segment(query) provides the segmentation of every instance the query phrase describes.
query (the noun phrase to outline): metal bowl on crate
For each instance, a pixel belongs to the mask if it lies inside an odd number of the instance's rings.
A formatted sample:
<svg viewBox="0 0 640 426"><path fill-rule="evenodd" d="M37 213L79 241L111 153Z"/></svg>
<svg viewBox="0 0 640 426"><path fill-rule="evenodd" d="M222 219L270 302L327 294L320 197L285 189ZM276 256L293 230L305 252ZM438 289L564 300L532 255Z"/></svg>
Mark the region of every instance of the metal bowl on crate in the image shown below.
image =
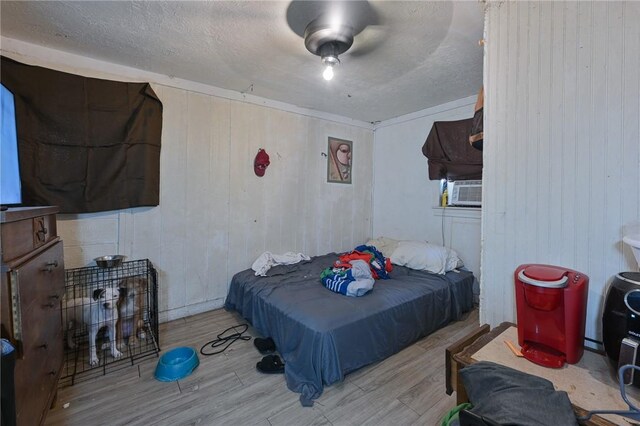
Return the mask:
<svg viewBox="0 0 640 426"><path fill-rule="evenodd" d="M101 268L110 268L120 266L126 256L122 255L107 255L105 256L98 257L94 259L97 266Z"/></svg>

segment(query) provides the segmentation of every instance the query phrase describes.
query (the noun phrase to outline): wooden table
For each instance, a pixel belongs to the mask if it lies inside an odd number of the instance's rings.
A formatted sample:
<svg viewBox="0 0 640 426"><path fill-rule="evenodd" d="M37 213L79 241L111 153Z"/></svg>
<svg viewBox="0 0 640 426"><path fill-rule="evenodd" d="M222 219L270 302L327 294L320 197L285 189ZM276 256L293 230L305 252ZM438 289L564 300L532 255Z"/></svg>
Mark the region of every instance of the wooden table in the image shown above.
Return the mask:
<svg viewBox="0 0 640 426"><path fill-rule="evenodd" d="M489 361L550 380L557 390L566 391L572 403L577 416L584 416L588 411L597 409L628 410L627 406L621 398L616 376L607 358L593 351L586 351L578 363L558 369L547 368L533 363L522 357L515 356L504 342L511 341L518 349L517 327L511 323L504 323L490 331L486 324L446 349L446 385L447 395L455 391L458 404L469 401L459 371L464 367L479 361ZM629 425L621 416L605 415L601 417L594 416L582 425L609 426L618 424ZM633 403L639 405L640 389L627 386L627 395Z"/></svg>

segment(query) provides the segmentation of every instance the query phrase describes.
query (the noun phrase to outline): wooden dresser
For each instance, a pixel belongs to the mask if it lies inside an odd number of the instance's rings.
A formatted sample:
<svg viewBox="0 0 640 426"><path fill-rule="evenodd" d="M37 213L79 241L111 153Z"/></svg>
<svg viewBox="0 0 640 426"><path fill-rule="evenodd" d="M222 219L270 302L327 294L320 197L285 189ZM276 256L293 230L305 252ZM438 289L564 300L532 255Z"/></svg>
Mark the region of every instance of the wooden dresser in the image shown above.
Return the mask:
<svg viewBox="0 0 640 426"><path fill-rule="evenodd" d="M3 337L8 337L17 349L17 357L15 365L15 396L17 425L35 425L42 424L55 396L63 359L63 341L60 302L64 292L63 244L57 234L56 221L57 207L34 207L30 208L14 208L1 212L1 234L0 247L2 258L2 278L0 290L0 300L1 324Z"/></svg>

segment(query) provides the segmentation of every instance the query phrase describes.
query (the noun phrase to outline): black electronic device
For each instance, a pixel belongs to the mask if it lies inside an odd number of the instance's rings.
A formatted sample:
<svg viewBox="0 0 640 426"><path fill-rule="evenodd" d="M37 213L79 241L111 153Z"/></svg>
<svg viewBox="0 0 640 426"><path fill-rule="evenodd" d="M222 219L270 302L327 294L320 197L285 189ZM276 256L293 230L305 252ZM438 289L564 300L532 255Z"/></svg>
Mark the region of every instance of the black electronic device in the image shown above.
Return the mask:
<svg viewBox="0 0 640 426"><path fill-rule="evenodd" d="M640 341L640 272L621 272L614 277L612 282L608 289L605 302L602 319L602 325L603 343L607 354L614 364L618 365L620 350L623 339L630 337ZM628 304L630 304L633 310L629 308Z"/></svg>
<svg viewBox="0 0 640 426"><path fill-rule="evenodd" d="M629 290L625 295L624 302L627 309L627 331L628 335L636 339L640 339L640 289Z"/></svg>
<svg viewBox="0 0 640 426"><path fill-rule="evenodd" d="M638 358L640 342L634 339L628 338L624 338L621 344L618 363L618 368L619 368L625 365L638 365L639 363ZM640 375L634 373L637 371L634 369L629 369L624 372L623 376L624 384L628 385L633 383L637 385L640 381Z"/></svg>
<svg viewBox="0 0 640 426"><path fill-rule="evenodd" d="M14 96L4 85L0 85L0 204L5 211L8 205L18 205L22 202L20 172L17 131Z"/></svg>

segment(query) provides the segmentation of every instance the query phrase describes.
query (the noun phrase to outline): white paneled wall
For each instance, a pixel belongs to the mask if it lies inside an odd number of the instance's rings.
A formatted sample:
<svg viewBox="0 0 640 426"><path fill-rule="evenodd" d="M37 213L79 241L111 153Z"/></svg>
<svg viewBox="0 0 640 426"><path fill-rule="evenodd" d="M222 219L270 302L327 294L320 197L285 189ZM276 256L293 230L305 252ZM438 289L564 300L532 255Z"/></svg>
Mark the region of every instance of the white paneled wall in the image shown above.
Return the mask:
<svg viewBox="0 0 640 426"><path fill-rule="evenodd" d="M151 83L163 104L163 122L160 182L160 207L137 208L105 213L60 216L59 230L64 242L66 268L90 266L93 258L101 255L119 253L132 259L149 258L159 271L161 320L171 319L222 306L232 275L249 267L264 250L279 253L291 251L315 255L351 249L369 239L371 227L373 132L368 122L357 125L313 117L310 113L296 113L163 84ZM38 47L18 55L3 51L17 60L90 76L130 80L128 74L118 78L119 67L103 62L98 72L93 65L87 70L84 65L93 61L65 54L65 63L54 52ZM353 141L353 185L326 183L327 161L327 140L329 136ZM254 175L253 162L259 148L264 148L270 156L271 164L262 179Z"/></svg>
<svg viewBox="0 0 640 426"><path fill-rule="evenodd" d="M617 272L639 268L621 240L626 228L637 226L640 217L640 2L490 2L487 7L484 79L485 83L485 131L482 245L481 321L493 324L515 320L513 272L518 265L529 262L561 265L586 273L590 278L586 336L600 339L601 306L608 282Z"/></svg>
<svg viewBox="0 0 640 426"><path fill-rule="evenodd" d="M94 256L118 251L132 258L149 258L160 271L160 308L169 319L221 306L233 274L248 267L264 250L282 254L287 251L303 252L312 255L350 249L366 240L370 236L372 171L372 131L273 109L165 86L152 85L164 105L163 132L161 162L160 207L131 209L102 217L83 215L79 219L62 217L62 229L82 236L75 247L67 246L67 233L63 231L67 266L88 264ZM328 135L354 141L353 185L326 184L326 148ZM262 146L269 153L271 164L263 178L256 177L253 170L253 158ZM95 225L104 223L106 229L99 232Z"/></svg>
<svg viewBox="0 0 640 426"><path fill-rule="evenodd" d="M427 158L423 156L421 149L432 126L435 121L452 121L473 117L476 96L472 96L383 122L376 126L374 149L374 172L373 235L390 237L396 239L425 240L437 244L443 244L456 250L468 268L480 278L480 211L474 210L436 208L439 204L439 181L429 181L428 176Z"/></svg>

